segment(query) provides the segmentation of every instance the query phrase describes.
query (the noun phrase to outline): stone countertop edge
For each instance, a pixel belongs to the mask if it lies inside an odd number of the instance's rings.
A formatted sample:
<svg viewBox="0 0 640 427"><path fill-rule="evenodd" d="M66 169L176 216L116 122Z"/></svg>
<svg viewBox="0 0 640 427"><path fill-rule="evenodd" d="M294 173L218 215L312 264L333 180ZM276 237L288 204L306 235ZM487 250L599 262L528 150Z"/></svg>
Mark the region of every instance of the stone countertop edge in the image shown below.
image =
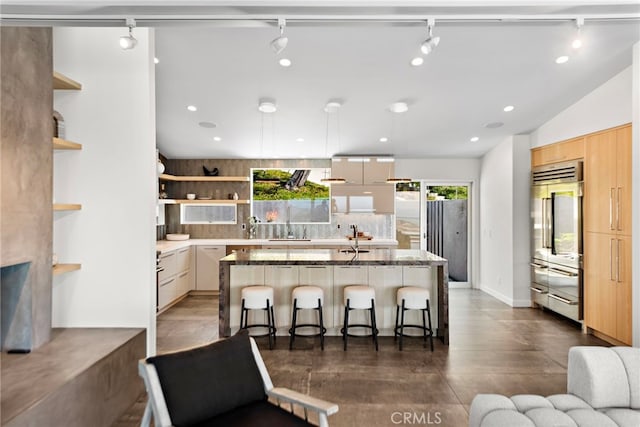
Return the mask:
<svg viewBox="0 0 640 427"><path fill-rule="evenodd" d="M193 239L178 241L174 241L162 240L156 241L156 250L163 253L190 246L209 245L244 245L248 246L255 245L271 245L275 246L280 245L294 246L298 245L302 246L311 245L342 245L347 247L351 246L355 243L347 239L336 238L334 239L287 240L285 239L274 240L264 239ZM394 239L374 239L368 240L359 240L359 246L374 246L378 245L393 246L397 246L398 242Z"/></svg>
<svg viewBox="0 0 640 427"><path fill-rule="evenodd" d="M434 265L447 264L447 260L429 252L421 250L397 249L377 251L359 254L357 260L352 253L341 253L335 250L328 249L284 250L261 250L257 249L228 255L220 259L220 263L227 263L233 265L266 265L275 264L298 265L350 265L354 264L367 265Z"/></svg>

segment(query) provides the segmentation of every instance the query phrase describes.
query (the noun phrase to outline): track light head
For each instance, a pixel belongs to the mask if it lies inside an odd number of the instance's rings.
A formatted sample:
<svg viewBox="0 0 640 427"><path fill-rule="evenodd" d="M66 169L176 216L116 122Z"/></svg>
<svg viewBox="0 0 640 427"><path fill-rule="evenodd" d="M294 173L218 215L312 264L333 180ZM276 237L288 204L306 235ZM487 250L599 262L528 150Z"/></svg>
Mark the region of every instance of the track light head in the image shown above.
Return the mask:
<svg viewBox="0 0 640 427"><path fill-rule="evenodd" d="M427 55L433 51L438 45L440 41L440 36L433 36L433 29L435 25L435 19L428 19L428 36L425 40L421 45L421 50L423 54Z"/></svg>
<svg viewBox="0 0 640 427"><path fill-rule="evenodd" d="M288 38L284 36L284 30L286 26L286 20L283 18L279 18L278 23L280 32L280 36L271 41L270 45L273 50L277 54L281 53L286 47L288 43Z"/></svg>
<svg viewBox="0 0 640 427"><path fill-rule="evenodd" d="M576 25L576 35L574 39L571 44L573 49L579 49L581 48L583 44L582 40L581 29L583 27L584 23L584 18L577 18L575 23Z"/></svg>
<svg viewBox="0 0 640 427"><path fill-rule="evenodd" d="M129 32L127 36L121 36L119 41L121 49L128 50L133 49L137 44L137 40L132 33L132 29L136 27L135 19L131 18L126 18L126 25L128 26Z"/></svg>

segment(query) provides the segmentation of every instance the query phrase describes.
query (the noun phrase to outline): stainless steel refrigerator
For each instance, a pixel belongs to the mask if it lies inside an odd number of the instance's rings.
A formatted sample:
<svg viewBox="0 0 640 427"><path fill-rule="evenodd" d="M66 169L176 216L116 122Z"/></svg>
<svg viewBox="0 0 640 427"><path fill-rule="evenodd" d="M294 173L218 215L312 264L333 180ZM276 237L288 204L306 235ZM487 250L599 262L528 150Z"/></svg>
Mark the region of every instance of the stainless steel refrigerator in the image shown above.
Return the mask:
<svg viewBox="0 0 640 427"><path fill-rule="evenodd" d="M531 296L533 302L577 321L583 319L582 229L582 161L575 161L537 167L532 170L531 235L532 248L531 273Z"/></svg>

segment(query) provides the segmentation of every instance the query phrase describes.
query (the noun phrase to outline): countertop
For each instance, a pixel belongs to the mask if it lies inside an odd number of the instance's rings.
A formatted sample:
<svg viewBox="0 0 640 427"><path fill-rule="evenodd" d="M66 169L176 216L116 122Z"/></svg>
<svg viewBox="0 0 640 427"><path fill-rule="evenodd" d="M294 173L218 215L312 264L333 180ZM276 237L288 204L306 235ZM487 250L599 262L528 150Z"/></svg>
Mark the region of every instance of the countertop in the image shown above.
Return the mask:
<svg viewBox="0 0 640 427"><path fill-rule="evenodd" d="M236 252L220 259L220 263L227 263L233 265L285 264L290 265L347 265L352 264L375 265L431 265L446 264L447 260L429 252L421 250L400 249L382 250L372 250L367 253L360 253L357 258L351 253L342 253L338 251L329 249L308 249L302 250L290 249L284 250L272 249L268 250L257 249L244 252Z"/></svg>
<svg viewBox="0 0 640 427"><path fill-rule="evenodd" d="M345 238L336 238L332 239L235 239L192 239L181 241L173 241L161 240L156 242L156 249L162 253L191 246L206 245L246 246L259 245L266 245L275 246L279 245L288 246L331 245L337 246L342 245L346 247L352 246L355 243ZM359 247L374 246L397 246L398 242L394 239L378 239L374 238L370 240L359 239Z"/></svg>

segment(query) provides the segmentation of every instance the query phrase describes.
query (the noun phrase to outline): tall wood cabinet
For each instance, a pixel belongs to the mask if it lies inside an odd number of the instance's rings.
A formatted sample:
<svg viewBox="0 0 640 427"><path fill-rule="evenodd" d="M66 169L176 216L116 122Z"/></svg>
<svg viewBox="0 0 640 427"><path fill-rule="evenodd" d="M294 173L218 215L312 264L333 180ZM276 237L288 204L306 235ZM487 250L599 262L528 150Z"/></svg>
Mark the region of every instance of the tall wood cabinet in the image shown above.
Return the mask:
<svg viewBox="0 0 640 427"><path fill-rule="evenodd" d="M630 345L632 339L631 318L632 314L631 301L632 284L631 277L631 220L632 216L631 203L631 125L626 125L587 136L585 150L583 216L584 248L584 297L585 323L587 327L622 343Z"/></svg>

